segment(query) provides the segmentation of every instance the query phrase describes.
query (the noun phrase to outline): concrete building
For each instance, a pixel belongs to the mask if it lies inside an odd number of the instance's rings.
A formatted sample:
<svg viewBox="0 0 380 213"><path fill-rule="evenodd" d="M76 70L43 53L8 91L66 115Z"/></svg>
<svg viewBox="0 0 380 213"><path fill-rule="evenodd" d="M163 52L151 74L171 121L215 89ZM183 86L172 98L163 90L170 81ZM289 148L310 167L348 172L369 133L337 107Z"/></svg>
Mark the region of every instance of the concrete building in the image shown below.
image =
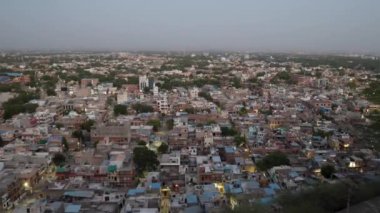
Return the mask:
<svg viewBox="0 0 380 213"><path fill-rule="evenodd" d="M146 75L142 75L144 76L139 76L139 88L140 92L143 92L146 87L149 87L149 80Z"/></svg>
<svg viewBox="0 0 380 213"><path fill-rule="evenodd" d="M122 91L118 93L117 96L117 104L125 104L128 100L128 95L127 91Z"/></svg>
<svg viewBox="0 0 380 213"><path fill-rule="evenodd" d="M189 90L189 97L193 99L196 98L198 98L199 89L196 87L192 88Z"/></svg>
<svg viewBox="0 0 380 213"><path fill-rule="evenodd" d="M126 124L100 124L94 128L91 132L91 140L94 141L103 141L107 143L111 142L120 143L126 143L130 141L130 135L131 137L130 131L130 127L129 123L124 123Z"/></svg>
<svg viewBox="0 0 380 213"><path fill-rule="evenodd" d="M167 95L165 92L163 95L162 93L157 101L157 105L158 109L160 112L161 113L167 114L169 111L169 106L168 102Z"/></svg>
<svg viewBox="0 0 380 213"><path fill-rule="evenodd" d="M154 83L153 89L153 93L154 97L160 96L159 95L159 90L158 85L157 87Z"/></svg>
<svg viewBox="0 0 380 213"><path fill-rule="evenodd" d="M96 79L90 78L92 79L81 79L81 87L94 86L98 86L96 85L100 82L98 81L100 80Z"/></svg>

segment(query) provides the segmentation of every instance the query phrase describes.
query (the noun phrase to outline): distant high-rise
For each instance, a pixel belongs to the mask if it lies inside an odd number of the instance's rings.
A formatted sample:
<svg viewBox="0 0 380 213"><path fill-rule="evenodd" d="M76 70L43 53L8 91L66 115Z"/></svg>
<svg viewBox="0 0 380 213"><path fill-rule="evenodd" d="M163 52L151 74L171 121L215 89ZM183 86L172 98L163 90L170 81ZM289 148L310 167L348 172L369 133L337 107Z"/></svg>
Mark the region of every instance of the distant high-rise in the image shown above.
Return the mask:
<svg viewBox="0 0 380 213"><path fill-rule="evenodd" d="M155 84L155 82L154 78L150 77L152 78L148 78L148 81L149 85L148 83L149 89L153 89Z"/></svg>
<svg viewBox="0 0 380 213"><path fill-rule="evenodd" d="M149 80L146 75L142 75L144 76L139 76L139 89L141 92L145 90L143 89L149 86Z"/></svg>
<svg viewBox="0 0 380 213"><path fill-rule="evenodd" d="M169 112L169 106L168 102L167 95L166 93L162 93L157 101L159 111L162 113L166 113L165 114Z"/></svg>
<svg viewBox="0 0 380 213"><path fill-rule="evenodd" d="M153 94L156 98L159 94L159 90L158 85L157 87L154 83L153 90Z"/></svg>

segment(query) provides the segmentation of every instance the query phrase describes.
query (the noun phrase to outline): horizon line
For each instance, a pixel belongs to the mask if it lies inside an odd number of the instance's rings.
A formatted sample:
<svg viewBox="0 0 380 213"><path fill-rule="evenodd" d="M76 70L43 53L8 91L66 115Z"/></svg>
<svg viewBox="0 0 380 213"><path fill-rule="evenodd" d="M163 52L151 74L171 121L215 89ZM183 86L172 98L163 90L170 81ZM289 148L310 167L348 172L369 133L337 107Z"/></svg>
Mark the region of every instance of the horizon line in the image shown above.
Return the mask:
<svg viewBox="0 0 380 213"><path fill-rule="evenodd" d="M258 51L250 50L242 50L222 49L188 50L168 49L164 50L144 49L117 49L109 48L111 49L101 48L92 48L70 49L59 48L45 49L46 48L40 49L27 49L29 48L21 49L14 49L8 48L4 49L0 48L0 53L52 53L50 54L59 53L108 53L183 53L187 54L198 53L230 53L253 54L279 54L302 55L323 55L346 56L375 56L380 57L380 53L371 52L337 51L293 51L257 50Z"/></svg>

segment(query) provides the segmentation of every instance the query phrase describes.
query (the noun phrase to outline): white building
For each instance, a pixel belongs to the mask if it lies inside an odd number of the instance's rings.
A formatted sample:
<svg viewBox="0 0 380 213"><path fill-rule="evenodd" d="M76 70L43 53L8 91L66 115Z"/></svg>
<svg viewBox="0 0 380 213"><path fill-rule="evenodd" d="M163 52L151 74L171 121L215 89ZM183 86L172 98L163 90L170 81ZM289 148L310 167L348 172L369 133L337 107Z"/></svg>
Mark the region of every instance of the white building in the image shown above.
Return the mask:
<svg viewBox="0 0 380 213"><path fill-rule="evenodd" d="M161 94L157 101L158 108L161 113L163 113L167 114L169 111L169 106L167 98L167 94L166 93L162 93L164 94Z"/></svg>
<svg viewBox="0 0 380 213"><path fill-rule="evenodd" d="M117 104L123 104L127 102L128 100L128 95L127 91L122 91L118 93L117 96Z"/></svg>
<svg viewBox="0 0 380 213"><path fill-rule="evenodd" d="M214 141L213 135L211 134L205 134L204 139L204 145L205 147L209 147L213 145Z"/></svg>
<svg viewBox="0 0 380 213"><path fill-rule="evenodd" d="M154 83L153 92L153 94L156 98L159 94L159 90L158 85L157 87Z"/></svg>
<svg viewBox="0 0 380 213"><path fill-rule="evenodd" d="M193 87L195 88L191 88L189 91L189 94L190 98L195 99L193 98L198 98L199 89L197 87Z"/></svg>
<svg viewBox="0 0 380 213"><path fill-rule="evenodd" d="M146 75L142 75L144 76L139 76L139 88L140 92L144 91L144 87L145 88L149 86L149 80Z"/></svg>
<svg viewBox="0 0 380 213"><path fill-rule="evenodd" d="M48 112L50 111L46 109L47 110L36 112L34 115L34 116L37 120L37 123L40 124L49 124L53 122L54 120L54 116L57 114L55 113Z"/></svg>

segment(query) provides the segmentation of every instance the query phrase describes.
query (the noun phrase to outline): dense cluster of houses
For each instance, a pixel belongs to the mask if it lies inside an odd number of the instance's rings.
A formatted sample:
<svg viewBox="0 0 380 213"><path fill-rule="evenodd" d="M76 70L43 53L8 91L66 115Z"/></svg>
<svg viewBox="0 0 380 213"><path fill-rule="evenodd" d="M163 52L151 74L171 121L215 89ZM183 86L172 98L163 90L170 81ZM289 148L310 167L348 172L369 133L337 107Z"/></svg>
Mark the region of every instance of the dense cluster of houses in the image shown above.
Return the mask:
<svg viewBox="0 0 380 213"><path fill-rule="evenodd" d="M272 66L267 62L247 57L243 60L235 55L211 58L208 67L200 69L194 66L183 70L166 70L159 72L148 71L170 61L166 57L157 55L150 56L120 53L111 60L103 59L103 66L89 67L96 59L83 57L81 61L51 63L43 56L35 59L46 71L43 75L55 75L58 69L74 75L77 67L87 66L86 71L99 75L105 75L120 64L140 68L138 73L121 72L115 78L126 79L126 83L117 87L111 82L101 82L99 78L89 77L74 81L59 80L55 87L56 96L42 94L40 99L30 101L38 106L36 112L18 114L0 124L1 143L0 154L0 211L12 209L16 212L53 212L59 213L100 212L219 212L226 208L233 208L243 202L271 204L282 190L300 190L312 187L322 182L332 182L356 176L374 178L378 175L380 160L378 153L362 141L357 140L358 131L354 125L367 125L366 113L380 107L367 102L360 93L366 85L358 80L373 78L370 72L341 68L337 71L327 66L307 67L292 62L282 63ZM149 150L156 152L159 163L155 170L138 174L133 158L135 146L141 146L142 141ZM170 89L161 88L165 82L160 77L177 78L189 81L195 78L207 79L216 77L222 81L220 85L207 84L186 86L176 85ZM265 171L259 169L256 164L273 152L285 153L290 162L285 165L276 165ZM284 82L273 83L272 79L280 72L289 72L294 82L290 84ZM327 164L335 167L335 172L329 179L321 174L321 168ZM55 165L52 160L58 153L63 153L66 159L63 165ZM27 67L17 68L22 75L13 79L30 80ZM132 107L136 104L149 106L153 109L142 112ZM125 106L127 112L115 115L114 105ZM229 80L231 76L240 79L242 86L233 86ZM216 74L213 70L229 66L231 71ZM9 75L0 77L0 84L10 83ZM168 150L162 153L158 151L162 144L168 145ZM354 80L358 86L354 88L346 86ZM131 83L127 80L137 76L139 81ZM261 85L250 85L251 80L260 81ZM151 121L157 121L161 124L156 128ZM87 128L82 127L90 121L91 125Z"/></svg>

